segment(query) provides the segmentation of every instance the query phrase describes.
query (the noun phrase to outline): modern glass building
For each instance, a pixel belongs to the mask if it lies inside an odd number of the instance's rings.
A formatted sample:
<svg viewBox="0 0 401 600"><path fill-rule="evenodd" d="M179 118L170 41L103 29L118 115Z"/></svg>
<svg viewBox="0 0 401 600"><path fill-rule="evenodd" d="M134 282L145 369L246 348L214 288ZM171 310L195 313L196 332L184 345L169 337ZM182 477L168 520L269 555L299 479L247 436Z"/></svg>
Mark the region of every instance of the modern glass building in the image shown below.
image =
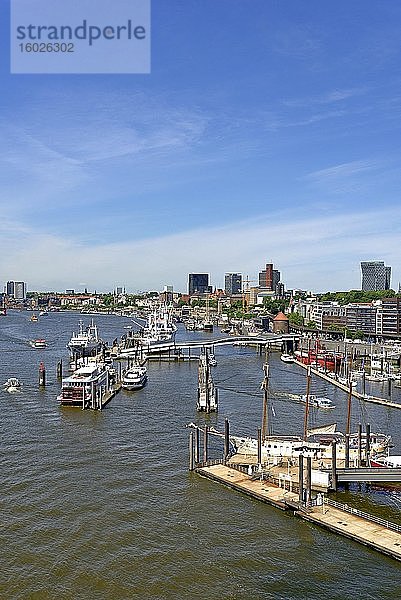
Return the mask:
<svg viewBox="0 0 401 600"><path fill-rule="evenodd" d="M209 293L210 289L209 288L209 274L191 273L189 276L188 292L190 296L196 293L200 294L204 294Z"/></svg>
<svg viewBox="0 0 401 600"><path fill-rule="evenodd" d="M26 287L27 287L25 282L8 281L6 285L6 295L17 300L25 300L26 296Z"/></svg>
<svg viewBox="0 0 401 600"><path fill-rule="evenodd" d="M236 294L240 294L242 291L242 275L237 273L225 273L225 291L226 295L231 296Z"/></svg>
<svg viewBox="0 0 401 600"><path fill-rule="evenodd" d="M391 267L387 267L383 261L368 261L364 262L361 262L362 280L362 291L373 291L386 290L390 289L391 275Z"/></svg>

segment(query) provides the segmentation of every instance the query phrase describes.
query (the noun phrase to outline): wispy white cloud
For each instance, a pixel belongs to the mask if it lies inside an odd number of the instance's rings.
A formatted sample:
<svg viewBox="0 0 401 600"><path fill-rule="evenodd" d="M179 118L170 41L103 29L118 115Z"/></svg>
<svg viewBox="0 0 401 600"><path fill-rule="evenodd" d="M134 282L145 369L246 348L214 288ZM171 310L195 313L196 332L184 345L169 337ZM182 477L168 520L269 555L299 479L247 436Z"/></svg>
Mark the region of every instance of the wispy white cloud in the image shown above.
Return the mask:
<svg viewBox="0 0 401 600"><path fill-rule="evenodd" d="M315 105L323 105L336 103L366 94L368 87L356 87L354 88L335 89L323 93L304 97L284 99L283 104L289 107L309 107Z"/></svg>
<svg viewBox="0 0 401 600"><path fill-rule="evenodd" d="M271 112L260 118L261 122L265 129L272 131L288 128L308 126L321 121L332 119L337 119L345 116L348 113L344 110L337 109L339 110L329 110L317 112L315 111L307 115L298 116Z"/></svg>
<svg viewBox="0 0 401 600"><path fill-rule="evenodd" d="M349 177L377 169L379 165L378 161L368 160L357 160L332 166L327 168L312 172L306 175L305 174L305 179L316 182L323 182L330 180L346 177Z"/></svg>
<svg viewBox="0 0 401 600"><path fill-rule="evenodd" d="M372 178L378 176L382 176L383 171L386 167L386 163L382 160L376 159L367 159L365 160L357 160L339 164L312 172L305 175L301 179L329 193L335 193L354 192L361 191L371 184Z"/></svg>
<svg viewBox="0 0 401 600"><path fill-rule="evenodd" d="M1 205L8 215L12 215L28 206L35 206L38 211L50 201L57 205L62 194L67 194L88 180L88 175L78 160L66 156L47 145L45 141L18 127L2 123L0 127L0 191Z"/></svg>
<svg viewBox="0 0 401 600"><path fill-rule="evenodd" d="M203 137L208 124L208 116L196 110L166 106L149 102L142 96L131 98L129 103L125 96L119 101L112 92L109 96L109 103L104 103L104 97L84 109L80 98L69 105L69 98L60 99L60 112L56 114L52 111L45 115L39 102L29 109L23 120L16 114L5 122L0 122L0 198L7 199L7 209L9 216L27 208L40 207L47 203L51 211L56 206L82 205L95 202L97 196L101 201L104 190L114 187L111 181L125 181L125 188L129 187L128 181L134 181L137 190L141 179L134 174L144 167L152 168L153 178L160 185L157 174L159 168L191 160L196 162L196 149ZM109 182L107 186L104 181L107 172ZM198 160L203 161L204 157L200 155Z"/></svg>
<svg viewBox="0 0 401 600"><path fill-rule="evenodd" d="M271 259L282 272L282 278L288 287L301 287L319 291L359 287L359 260L379 257L395 268L394 280L401 275L397 273L399 258L398 248L401 217L399 208L389 208L382 211L304 218L301 211L295 216L294 211L257 219L233 223L224 227L206 228L144 240L107 244L85 245L74 239L67 239L25 230L23 236L16 229L13 243L7 244L0 257L0 269L4 278L27 280L31 289L63 289L77 286L84 280L90 289L109 290L117 284L123 284L129 289L161 289L164 284L173 283L176 288L185 292L188 272L211 272L213 284L221 285L225 271L240 271L254 279L265 262Z"/></svg>

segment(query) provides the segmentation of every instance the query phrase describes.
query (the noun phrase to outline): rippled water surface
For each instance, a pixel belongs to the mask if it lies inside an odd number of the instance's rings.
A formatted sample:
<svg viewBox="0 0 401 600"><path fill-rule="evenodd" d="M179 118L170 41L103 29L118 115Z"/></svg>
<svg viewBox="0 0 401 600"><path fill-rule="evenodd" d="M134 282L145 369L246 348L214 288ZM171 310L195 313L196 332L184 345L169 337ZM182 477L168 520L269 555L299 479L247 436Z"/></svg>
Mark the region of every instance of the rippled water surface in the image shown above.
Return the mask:
<svg viewBox="0 0 401 600"><path fill-rule="evenodd" d="M16 375L24 385L19 395L0 392L1 422L0 468L2 480L0 542L2 560L0 572L0 598L25 599L101 599L158 598L243 599L274 598L286 599L401 598L401 565L369 549L341 538L188 472L188 431L184 426L193 420L222 428L225 416L230 419L232 433L255 434L261 418L261 383L263 358L250 349L224 347L215 349L218 362L213 375L221 387L219 413L208 418L196 413L197 362L179 364L154 362L149 365L149 383L142 391L119 393L102 413L60 408L55 400L61 386L56 377L56 361L67 358L66 343L77 326L79 316L71 313L52 313L33 324L29 319L30 313L12 311L0 320L1 381ZM303 407L285 397L285 392L304 393L305 373L298 367L281 363L274 352L270 357L271 398L275 414L273 426L278 433L300 433L302 429ZM339 498L397 521L401 505L401 493L357 488L338 494ZM400 432L401 412L367 405L353 407L354 423L367 419L374 429L392 433L395 443L394 453L401 453ZM334 419L342 429L345 421L346 394L315 381L313 391L330 396L337 406L334 412L316 415L316 425ZM128 320L110 315L95 317L102 337L109 341L124 333ZM38 388L38 364L43 359L47 369L47 385L44 391ZM44 336L49 345L44 351L30 348L28 340ZM212 440L212 453L218 456L222 449L218 440ZM211 334L180 332L180 337L207 337ZM385 395L388 389L376 387L375 395Z"/></svg>

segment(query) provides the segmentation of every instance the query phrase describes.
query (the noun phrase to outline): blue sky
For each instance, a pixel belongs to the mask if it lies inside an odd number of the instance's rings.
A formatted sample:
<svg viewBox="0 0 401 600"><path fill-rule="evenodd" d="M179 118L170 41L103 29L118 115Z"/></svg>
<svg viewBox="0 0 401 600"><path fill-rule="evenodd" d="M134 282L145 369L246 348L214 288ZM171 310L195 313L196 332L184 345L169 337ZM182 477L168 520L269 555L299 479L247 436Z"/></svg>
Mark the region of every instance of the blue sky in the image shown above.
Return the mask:
<svg viewBox="0 0 401 600"><path fill-rule="evenodd" d="M8 1L1 0L0 41L0 229L1 233L0 280L26 280L30 289L109 289L122 284L129 290L162 289L165 283L185 292L189 272L210 272L213 285L222 286L225 271L241 272L253 280L266 262L273 262L287 287L321 291L360 288L360 260L383 260L392 267L392 286L397 289L400 278L401 170L400 144L401 104L401 4L396 0L379 1L211 0L152 0L152 69L150 75L10 75Z"/></svg>

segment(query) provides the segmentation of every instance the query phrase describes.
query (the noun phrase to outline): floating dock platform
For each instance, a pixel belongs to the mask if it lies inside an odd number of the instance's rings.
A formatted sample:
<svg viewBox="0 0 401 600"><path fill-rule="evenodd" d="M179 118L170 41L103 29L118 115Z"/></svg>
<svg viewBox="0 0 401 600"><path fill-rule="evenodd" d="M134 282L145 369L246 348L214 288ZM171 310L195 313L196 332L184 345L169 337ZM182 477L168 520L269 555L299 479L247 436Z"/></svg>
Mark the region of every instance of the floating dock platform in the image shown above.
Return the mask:
<svg viewBox="0 0 401 600"><path fill-rule="evenodd" d="M267 480L261 479L220 463L207 466L196 467L195 471L200 475L222 484L253 498L271 505L281 510L291 510L295 516L372 548L401 562L401 525L396 524L328 499L322 494L318 496L321 503L306 507L299 502L299 498L297 493L284 489Z"/></svg>

